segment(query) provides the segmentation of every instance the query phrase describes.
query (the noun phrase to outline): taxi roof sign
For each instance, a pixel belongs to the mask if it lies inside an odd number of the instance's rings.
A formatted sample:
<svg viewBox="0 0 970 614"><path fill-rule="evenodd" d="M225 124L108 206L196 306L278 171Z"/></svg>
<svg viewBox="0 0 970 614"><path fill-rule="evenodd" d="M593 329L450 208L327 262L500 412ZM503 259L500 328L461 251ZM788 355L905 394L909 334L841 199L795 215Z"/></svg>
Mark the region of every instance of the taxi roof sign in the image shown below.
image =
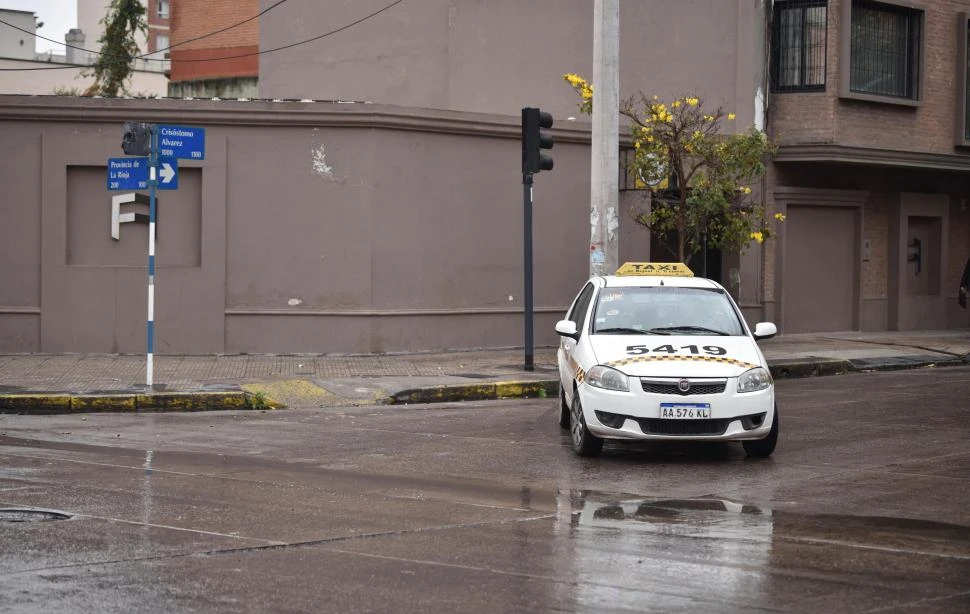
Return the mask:
<svg viewBox="0 0 970 614"><path fill-rule="evenodd" d="M694 276L693 272L684 263L660 263L638 262L627 262L617 269L615 276L669 276L690 277Z"/></svg>

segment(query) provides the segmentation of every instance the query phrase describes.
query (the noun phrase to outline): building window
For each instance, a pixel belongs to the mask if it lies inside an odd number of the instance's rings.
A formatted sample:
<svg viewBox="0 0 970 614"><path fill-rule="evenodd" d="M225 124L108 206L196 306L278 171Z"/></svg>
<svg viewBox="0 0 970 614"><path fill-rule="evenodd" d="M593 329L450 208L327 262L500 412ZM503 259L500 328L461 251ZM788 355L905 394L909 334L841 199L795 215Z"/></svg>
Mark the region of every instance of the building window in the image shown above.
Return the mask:
<svg viewBox="0 0 970 614"><path fill-rule="evenodd" d="M922 10L904 6L868 0L853 0L851 4L850 64L849 69L849 91L854 93L914 100L919 100L923 14Z"/></svg>
<svg viewBox="0 0 970 614"><path fill-rule="evenodd" d="M155 52L163 52L166 59L169 55L168 49L170 45L169 39L169 35L159 34L155 34Z"/></svg>
<svg viewBox="0 0 970 614"><path fill-rule="evenodd" d="M169 0L156 0L157 12L159 18L165 19L169 19Z"/></svg>
<svg viewBox="0 0 970 614"><path fill-rule="evenodd" d="M958 18L958 40L956 64L957 68L956 81L957 104L956 109L956 144L960 146L970 146L970 13L959 13Z"/></svg>
<svg viewBox="0 0 970 614"><path fill-rule="evenodd" d="M798 91L821 91L825 90L827 33L827 2L823 0L778 0L774 5L772 28L772 89L777 92Z"/></svg>
<svg viewBox="0 0 970 614"><path fill-rule="evenodd" d="M963 86L964 98L963 110L964 112L964 139L970 142L970 19L965 14L963 22L964 43L963 47L964 67L964 88Z"/></svg>

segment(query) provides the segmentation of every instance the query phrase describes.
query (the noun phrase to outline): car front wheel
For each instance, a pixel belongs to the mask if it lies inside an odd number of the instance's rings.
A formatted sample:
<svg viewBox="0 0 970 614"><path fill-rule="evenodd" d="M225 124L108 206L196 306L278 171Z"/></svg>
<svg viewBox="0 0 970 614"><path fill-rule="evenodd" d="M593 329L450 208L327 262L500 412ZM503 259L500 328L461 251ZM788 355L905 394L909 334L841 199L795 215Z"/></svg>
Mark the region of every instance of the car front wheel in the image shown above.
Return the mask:
<svg viewBox="0 0 970 614"><path fill-rule="evenodd" d="M777 442L779 430L779 415L777 405L775 405L773 423L768 435L764 438L759 440L749 440L741 442L747 455L751 457L759 457L763 458L768 457L772 454L775 449Z"/></svg>
<svg viewBox="0 0 970 614"><path fill-rule="evenodd" d="M571 436L573 448L577 455L587 457L595 457L601 452L603 445L603 439L595 436L588 430L583 413L578 391L574 393L574 397L572 405Z"/></svg>

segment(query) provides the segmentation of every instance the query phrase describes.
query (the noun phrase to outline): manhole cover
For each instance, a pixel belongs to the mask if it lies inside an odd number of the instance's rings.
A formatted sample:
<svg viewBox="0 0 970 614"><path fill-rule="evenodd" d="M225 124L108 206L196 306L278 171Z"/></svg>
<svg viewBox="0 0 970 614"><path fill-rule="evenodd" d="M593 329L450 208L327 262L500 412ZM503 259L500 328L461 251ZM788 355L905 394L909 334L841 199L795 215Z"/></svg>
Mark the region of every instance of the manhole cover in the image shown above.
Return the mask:
<svg viewBox="0 0 970 614"><path fill-rule="evenodd" d="M72 517L68 514L54 511L29 509L0 509L0 522L37 522L57 520L65 520Z"/></svg>

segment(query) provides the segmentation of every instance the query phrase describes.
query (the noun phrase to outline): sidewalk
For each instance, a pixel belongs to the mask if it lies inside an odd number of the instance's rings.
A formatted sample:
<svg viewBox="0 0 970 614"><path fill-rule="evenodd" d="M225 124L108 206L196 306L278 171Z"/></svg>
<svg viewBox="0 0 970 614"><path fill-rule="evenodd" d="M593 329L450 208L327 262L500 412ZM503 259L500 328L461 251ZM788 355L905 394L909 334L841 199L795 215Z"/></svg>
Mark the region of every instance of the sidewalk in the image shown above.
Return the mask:
<svg viewBox="0 0 970 614"><path fill-rule="evenodd" d="M525 371L523 349L484 350L385 355L247 355L155 356L153 387L145 386L145 355L57 354L0 355L0 413L57 413L103 411L173 411L320 407L556 396L558 388L555 348L537 348L534 357L535 371ZM826 333L780 336L760 343L775 379L845 374L851 372L960 365L970 362L970 329L866 333Z"/></svg>

